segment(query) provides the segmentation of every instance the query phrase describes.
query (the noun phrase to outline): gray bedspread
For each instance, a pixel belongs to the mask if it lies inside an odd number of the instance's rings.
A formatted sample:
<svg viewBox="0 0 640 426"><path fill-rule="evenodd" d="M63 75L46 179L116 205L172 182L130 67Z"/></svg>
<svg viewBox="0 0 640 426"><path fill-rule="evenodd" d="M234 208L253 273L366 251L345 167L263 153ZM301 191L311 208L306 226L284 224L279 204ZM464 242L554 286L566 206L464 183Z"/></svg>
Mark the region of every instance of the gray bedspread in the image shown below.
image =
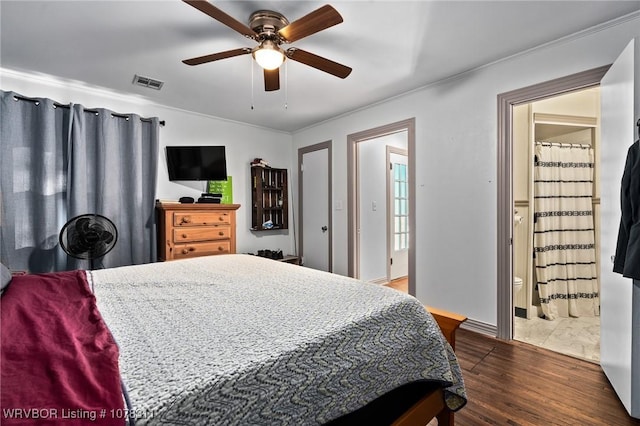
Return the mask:
<svg viewBox="0 0 640 426"><path fill-rule="evenodd" d="M453 410L461 407L467 400L457 359L432 317L415 298L391 289L312 269L247 255L221 255L186 260L92 271L88 274L101 312L120 348L120 369L139 424L160 425L286 425L321 424L362 407L381 395L409 382L426 379L444 383L447 403Z"/></svg>

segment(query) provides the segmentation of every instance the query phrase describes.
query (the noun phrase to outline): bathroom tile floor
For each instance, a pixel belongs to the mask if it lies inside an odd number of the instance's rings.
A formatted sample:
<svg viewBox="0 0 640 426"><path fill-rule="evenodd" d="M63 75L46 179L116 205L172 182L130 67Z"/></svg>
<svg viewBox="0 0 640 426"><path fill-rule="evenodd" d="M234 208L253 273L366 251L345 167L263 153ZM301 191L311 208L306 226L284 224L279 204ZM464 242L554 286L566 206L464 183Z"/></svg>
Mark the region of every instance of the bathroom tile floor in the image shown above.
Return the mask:
<svg viewBox="0 0 640 426"><path fill-rule="evenodd" d="M600 317L561 318L551 321L536 317L529 320L515 316L514 321L514 339L523 342L596 363L600 362Z"/></svg>

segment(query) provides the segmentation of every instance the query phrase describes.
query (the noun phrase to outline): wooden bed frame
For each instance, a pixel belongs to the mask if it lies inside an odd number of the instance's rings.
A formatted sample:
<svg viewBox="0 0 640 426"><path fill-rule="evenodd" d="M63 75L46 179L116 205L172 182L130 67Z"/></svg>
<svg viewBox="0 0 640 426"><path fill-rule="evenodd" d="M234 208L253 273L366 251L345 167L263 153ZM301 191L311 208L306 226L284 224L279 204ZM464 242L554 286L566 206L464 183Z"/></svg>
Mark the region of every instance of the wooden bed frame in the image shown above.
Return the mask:
<svg viewBox="0 0 640 426"><path fill-rule="evenodd" d="M440 388L429 393L416 403L398 419L393 424L393 426L425 426L432 418L437 418L439 426L454 426L454 415L444 403L444 391ZM455 350L455 332L459 327L467 318L461 315L430 307L425 307L432 315L438 324L442 331L444 336Z"/></svg>

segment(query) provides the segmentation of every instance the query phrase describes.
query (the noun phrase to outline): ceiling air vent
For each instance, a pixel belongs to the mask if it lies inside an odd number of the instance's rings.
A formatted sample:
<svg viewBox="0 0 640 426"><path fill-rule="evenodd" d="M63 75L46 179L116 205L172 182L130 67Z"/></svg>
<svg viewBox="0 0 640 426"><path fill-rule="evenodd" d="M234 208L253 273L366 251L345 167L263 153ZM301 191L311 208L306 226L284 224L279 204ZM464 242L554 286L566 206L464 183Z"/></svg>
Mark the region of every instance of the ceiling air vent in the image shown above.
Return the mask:
<svg viewBox="0 0 640 426"><path fill-rule="evenodd" d="M154 89L159 90L161 89L164 83L164 82L147 77L136 75L135 75L133 80L133 84L134 84Z"/></svg>

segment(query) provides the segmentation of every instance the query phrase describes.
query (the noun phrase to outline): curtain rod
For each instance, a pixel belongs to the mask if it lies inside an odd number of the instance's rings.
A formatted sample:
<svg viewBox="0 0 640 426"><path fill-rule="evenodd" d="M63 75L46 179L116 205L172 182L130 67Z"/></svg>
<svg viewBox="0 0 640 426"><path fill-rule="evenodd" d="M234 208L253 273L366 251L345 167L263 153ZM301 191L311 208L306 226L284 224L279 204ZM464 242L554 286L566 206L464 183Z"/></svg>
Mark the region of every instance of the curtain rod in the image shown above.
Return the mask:
<svg viewBox="0 0 640 426"><path fill-rule="evenodd" d="M555 146L567 148L575 148L588 149L593 147L589 144L578 144L564 143L556 142L540 141L536 141L535 144L537 144L545 146Z"/></svg>
<svg viewBox="0 0 640 426"><path fill-rule="evenodd" d="M39 104L40 100L26 97L17 95L12 95L16 101L19 100L28 101L34 103ZM125 114L118 114L112 112L110 116L114 117L129 119L129 116ZM64 104L59 103L54 101L53 103L54 107L70 108L70 105ZM100 111L93 109L85 109L84 112L96 114ZM144 122L150 122L151 119L141 117L140 120ZM164 126L166 121L162 120L159 122L160 126Z"/></svg>

